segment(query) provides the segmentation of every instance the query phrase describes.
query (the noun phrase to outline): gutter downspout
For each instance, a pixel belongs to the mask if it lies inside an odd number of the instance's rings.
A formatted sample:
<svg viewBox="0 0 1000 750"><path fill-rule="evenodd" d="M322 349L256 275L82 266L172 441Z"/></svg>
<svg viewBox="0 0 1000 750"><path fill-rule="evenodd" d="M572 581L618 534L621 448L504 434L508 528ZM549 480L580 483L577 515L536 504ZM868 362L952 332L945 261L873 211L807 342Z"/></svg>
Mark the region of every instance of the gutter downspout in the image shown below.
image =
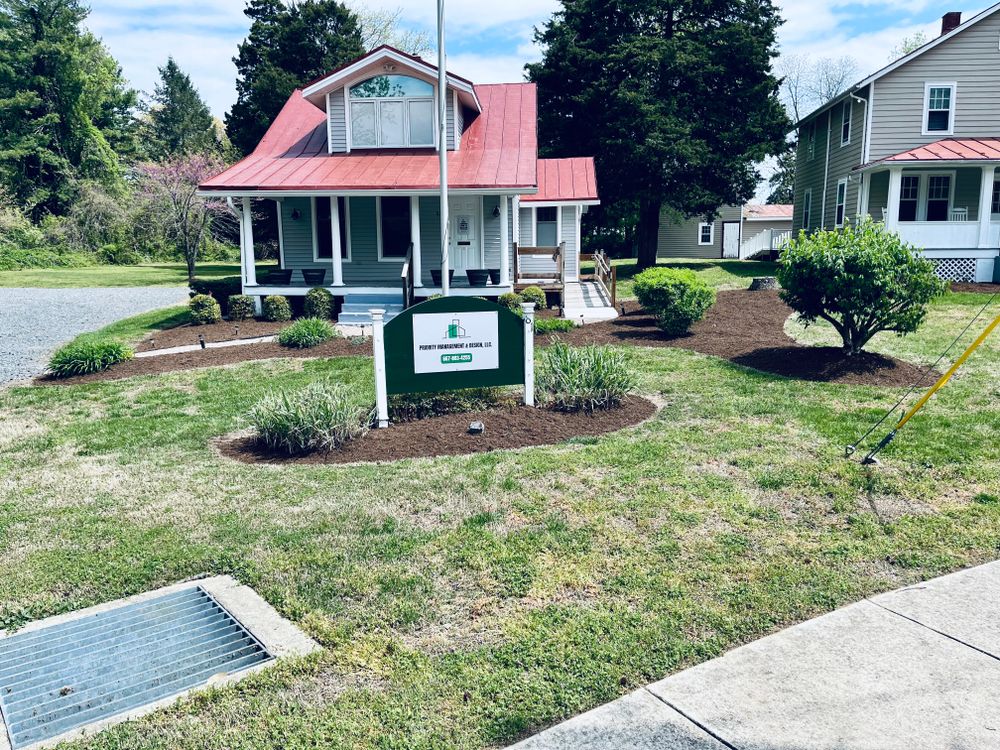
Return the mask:
<svg viewBox="0 0 1000 750"><path fill-rule="evenodd" d="M862 103L865 108L863 121L864 127L862 138L862 151L859 166L863 166L866 162L866 155L868 151L868 141L869 135L867 126L869 110L868 100L858 96L853 91L850 95L852 99ZM859 172L859 183L857 197L857 203L855 216L855 220L859 219L861 215L863 202L862 199L866 184L866 174L863 172Z"/></svg>

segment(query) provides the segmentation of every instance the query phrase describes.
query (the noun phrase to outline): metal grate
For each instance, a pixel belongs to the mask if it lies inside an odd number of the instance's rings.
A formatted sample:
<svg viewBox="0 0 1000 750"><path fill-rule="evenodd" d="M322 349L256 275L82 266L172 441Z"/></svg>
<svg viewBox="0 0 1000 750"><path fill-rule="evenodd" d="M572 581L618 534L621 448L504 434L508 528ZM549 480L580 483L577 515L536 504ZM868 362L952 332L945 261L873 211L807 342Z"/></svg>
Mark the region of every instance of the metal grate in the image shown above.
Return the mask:
<svg viewBox="0 0 1000 750"><path fill-rule="evenodd" d="M265 647L199 586L28 632L0 639L0 709L14 750L88 724L128 712L202 685L219 673L231 674L272 659Z"/></svg>

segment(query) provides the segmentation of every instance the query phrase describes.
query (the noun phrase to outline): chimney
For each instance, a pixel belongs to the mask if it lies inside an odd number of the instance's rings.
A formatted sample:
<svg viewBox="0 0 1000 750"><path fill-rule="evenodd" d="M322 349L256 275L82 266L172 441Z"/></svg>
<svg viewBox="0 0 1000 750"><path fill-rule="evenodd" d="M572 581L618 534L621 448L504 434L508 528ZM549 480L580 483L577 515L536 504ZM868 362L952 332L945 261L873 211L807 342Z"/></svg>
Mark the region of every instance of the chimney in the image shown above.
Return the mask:
<svg viewBox="0 0 1000 750"><path fill-rule="evenodd" d="M944 14L941 23L941 35L947 34L956 28L962 23L961 19L962 13L960 12L949 12Z"/></svg>

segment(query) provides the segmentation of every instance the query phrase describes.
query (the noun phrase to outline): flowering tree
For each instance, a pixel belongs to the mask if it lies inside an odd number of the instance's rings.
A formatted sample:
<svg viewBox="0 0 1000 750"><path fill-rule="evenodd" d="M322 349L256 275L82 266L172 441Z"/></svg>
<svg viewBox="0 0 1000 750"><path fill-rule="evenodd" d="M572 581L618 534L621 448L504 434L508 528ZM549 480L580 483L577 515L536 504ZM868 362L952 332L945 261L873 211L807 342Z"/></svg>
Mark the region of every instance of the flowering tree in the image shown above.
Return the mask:
<svg viewBox="0 0 1000 750"><path fill-rule="evenodd" d="M235 223L236 217L224 200L200 197L197 192L200 183L223 170L226 166L221 157L209 152L174 156L160 163L147 163L138 166L140 192L155 219L163 225L169 237L182 252L186 262L189 279L193 278L198 254L214 228L228 222Z"/></svg>

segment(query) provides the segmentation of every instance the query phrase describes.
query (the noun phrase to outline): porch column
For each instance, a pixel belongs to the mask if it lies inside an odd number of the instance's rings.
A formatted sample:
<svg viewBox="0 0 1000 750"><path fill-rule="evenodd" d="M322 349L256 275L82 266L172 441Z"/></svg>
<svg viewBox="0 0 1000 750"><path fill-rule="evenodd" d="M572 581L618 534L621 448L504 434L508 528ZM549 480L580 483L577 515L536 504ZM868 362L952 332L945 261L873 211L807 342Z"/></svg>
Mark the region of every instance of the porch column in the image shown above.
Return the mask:
<svg viewBox="0 0 1000 750"><path fill-rule="evenodd" d="M979 225L978 248L989 248L993 186L996 173L996 165L982 166L982 176L978 214Z"/></svg>
<svg viewBox="0 0 1000 750"><path fill-rule="evenodd" d="M890 169L889 180L887 214L885 218L885 225L888 230L893 231L897 230L899 222L899 214L901 191L902 167L894 167Z"/></svg>
<svg viewBox="0 0 1000 750"><path fill-rule="evenodd" d="M516 195L512 197L511 205L512 215L512 225L513 229L512 234L512 238L514 242L520 242L520 195Z"/></svg>
<svg viewBox="0 0 1000 750"><path fill-rule="evenodd" d="M510 284L510 242L508 220L508 195L500 195L500 243L502 250L500 258L500 268L501 284L504 285Z"/></svg>
<svg viewBox="0 0 1000 750"><path fill-rule="evenodd" d="M254 287L257 283L255 272L254 244L252 222L251 199L246 197L242 199L241 224L241 256L243 264L245 284Z"/></svg>
<svg viewBox="0 0 1000 750"><path fill-rule="evenodd" d="M331 258L332 264L333 286L343 286L342 259L342 251L340 236L340 230L341 218L339 214L339 202L337 196L331 196L330 201L331 213L332 251Z"/></svg>
<svg viewBox="0 0 1000 750"><path fill-rule="evenodd" d="M411 196L410 201L411 231L411 241L413 245L413 249L412 266L414 278L414 287L422 287L421 254L422 250L420 233L419 196Z"/></svg>

